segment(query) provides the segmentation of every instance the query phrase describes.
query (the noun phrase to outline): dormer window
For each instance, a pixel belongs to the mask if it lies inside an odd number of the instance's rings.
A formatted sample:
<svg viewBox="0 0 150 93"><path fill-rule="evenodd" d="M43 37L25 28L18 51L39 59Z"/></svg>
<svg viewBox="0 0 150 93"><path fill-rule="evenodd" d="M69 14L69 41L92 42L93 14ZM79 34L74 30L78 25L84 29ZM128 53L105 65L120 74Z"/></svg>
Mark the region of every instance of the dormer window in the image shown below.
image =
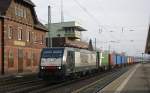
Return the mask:
<svg viewBox="0 0 150 93"><path fill-rule="evenodd" d="M26 18L26 11L25 10L21 8L15 7L15 15L17 16Z"/></svg>

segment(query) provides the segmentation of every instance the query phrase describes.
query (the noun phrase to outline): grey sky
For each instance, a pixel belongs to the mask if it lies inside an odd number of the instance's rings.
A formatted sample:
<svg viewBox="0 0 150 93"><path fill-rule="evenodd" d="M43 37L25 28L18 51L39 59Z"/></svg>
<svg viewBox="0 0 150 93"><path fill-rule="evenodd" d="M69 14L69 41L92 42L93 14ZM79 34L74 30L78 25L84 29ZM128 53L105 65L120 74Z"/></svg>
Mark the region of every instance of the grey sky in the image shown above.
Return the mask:
<svg viewBox="0 0 150 93"><path fill-rule="evenodd" d="M94 38L97 38L97 47L100 48L107 50L109 45L110 45L111 50L114 50L119 52L123 51L129 53L127 54L132 55L143 52L145 47L146 37L148 30L148 25L150 17L150 8L149 3L150 5L150 0L64 0L64 17L65 21L75 20L81 23L88 31L89 32L84 32L82 35L84 40L86 41L91 38L94 40ZM50 4L52 7L52 22L60 22L60 0L32 0L36 5L36 10L39 18L43 23L47 23L47 6ZM78 1L84 8L84 10L80 7L79 6L75 1ZM86 13L83 11L88 11L92 16L93 17L90 16ZM102 33L100 33L99 29L101 29ZM108 42L110 41L117 41L115 42ZM123 31L122 33L122 29L123 27Z"/></svg>

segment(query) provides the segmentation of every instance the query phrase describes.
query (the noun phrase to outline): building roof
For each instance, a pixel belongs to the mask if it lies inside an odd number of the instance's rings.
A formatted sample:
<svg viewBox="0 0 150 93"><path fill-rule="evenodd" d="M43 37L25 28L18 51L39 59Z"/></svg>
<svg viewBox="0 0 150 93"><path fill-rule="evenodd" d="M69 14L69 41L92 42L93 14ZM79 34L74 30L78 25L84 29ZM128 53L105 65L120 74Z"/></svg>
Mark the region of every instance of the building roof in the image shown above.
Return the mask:
<svg viewBox="0 0 150 93"><path fill-rule="evenodd" d="M36 23L35 28L47 31L49 30L40 22L37 22L37 25Z"/></svg>
<svg viewBox="0 0 150 93"><path fill-rule="evenodd" d="M11 2L11 0L0 0L0 14L4 14L7 10Z"/></svg>
<svg viewBox="0 0 150 93"><path fill-rule="evenodd" d="M67 46L79 48L88 49L88 43L80 41L76 41L75 39L75 41L69 40L67 40L66 45Z"/></svg>
<svg viewBox="0 0 150 93"><path fill-rule="evenodd" d="M35 4L30 0L22 0L25 2L35 7Z"/></svg>
<svg viewBox="0 0 150 93"><path fill-rule="evenodd" d="M0 10L1 14L4 14L5 12L5 10L6 12L12 0L0 0ZM18 0L18 1L22 1L32 6L36 6L35 5L31 0ZM17 1L17 0L16 0L16 1Z"/></svg>
<svg viewBox="0 0 150 93"><path fill-rule="evenodd" d="M35 4L30 0L15 0L15 1L24 3L32 7L30 7L33 17L34 21L34 25L36 29L37 27L39 29L47 32L48 30L38 19L34 8L35 6ZM12 0L0 0L0 15L4 15L5 17L5 14L10 5Z"/></svg>
<svg viewBox="0 0 150 93"><path fill-rule="evenodd" d="M71 26L69 27L62 27L64 31L65 29L66 28L74 28L79 31L87 31L87 30L80 26Z"/></svg>
<svg viewBox="0 0 150 93"><path fill-rule="evenodd" d="M52 38L52 40L53 44L52 42L53 47L72 47L77 48L88 49L88 45L89 47L88 43L81 41L74 40L70 40L64 37L54 37L56 38Z"/></svg>
<svg viewBox="0 0 150 93"><path fill-rule="evenodd" d="M54 23L50 24L53 26L57 27L61 27L60 31L62 31L66 28L74 28L78 30L79 31L88 31L82 27L81 24L80 24L75 21L68 21L68 22Z"/></svg>

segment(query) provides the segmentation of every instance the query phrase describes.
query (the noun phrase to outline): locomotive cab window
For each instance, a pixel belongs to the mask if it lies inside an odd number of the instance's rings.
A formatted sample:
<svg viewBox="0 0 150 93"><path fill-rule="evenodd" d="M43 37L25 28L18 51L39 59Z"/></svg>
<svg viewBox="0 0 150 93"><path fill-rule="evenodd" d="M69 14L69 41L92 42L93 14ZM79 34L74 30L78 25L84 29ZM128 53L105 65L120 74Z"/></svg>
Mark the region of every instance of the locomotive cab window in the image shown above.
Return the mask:
<svg viewBox="0 0 150 93"><path fill-rule="evenodd" d="M50 49L48 50L43 50L42 57L45 58L50 58L48 57L53 58L59 58L63 57L63 50L59 49Z"/></svg>

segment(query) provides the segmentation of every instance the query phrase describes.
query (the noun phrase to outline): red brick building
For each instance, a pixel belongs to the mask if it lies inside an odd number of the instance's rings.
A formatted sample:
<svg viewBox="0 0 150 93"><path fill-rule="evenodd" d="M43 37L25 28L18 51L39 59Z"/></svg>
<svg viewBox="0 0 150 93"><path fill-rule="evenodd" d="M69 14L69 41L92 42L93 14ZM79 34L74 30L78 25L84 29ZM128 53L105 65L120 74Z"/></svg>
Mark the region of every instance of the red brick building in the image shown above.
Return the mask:
<svg viewBox="0 0 150 93"><path fill-rule="evenodd" d="M29 72L33 72L37 71L38 67L38 63L39 61L41 48L45 47L45 43L44 41L47 30L38 20L34 7L35 7L31 0L0 0L0 70L1 74L20 73Z"/></svg>

